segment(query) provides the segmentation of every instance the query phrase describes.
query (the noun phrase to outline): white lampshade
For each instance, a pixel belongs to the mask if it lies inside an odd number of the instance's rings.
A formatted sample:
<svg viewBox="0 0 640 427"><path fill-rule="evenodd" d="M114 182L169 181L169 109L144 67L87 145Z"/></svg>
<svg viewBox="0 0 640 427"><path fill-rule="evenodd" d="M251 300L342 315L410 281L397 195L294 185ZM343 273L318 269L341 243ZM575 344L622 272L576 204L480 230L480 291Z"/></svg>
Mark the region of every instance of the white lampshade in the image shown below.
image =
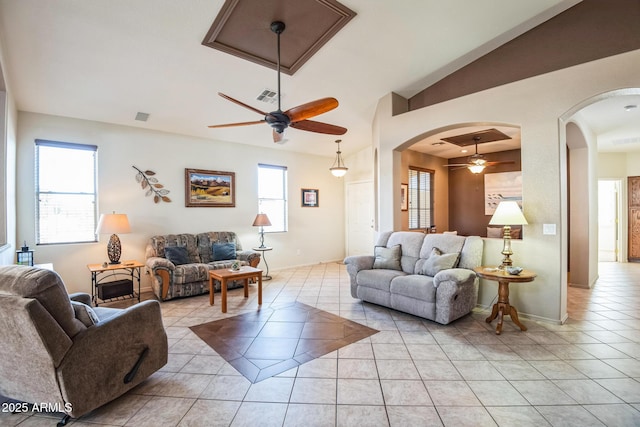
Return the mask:
<svg viewBox="0 0 640 427"><path fill-rule="evenodd" d="M495 211L488 225L524 225L528 223L516 201L501 201Z"/></svg>
<svg viewBox="0 0 640 427"><path fill-rule="evenodd" d="M130 225L126 214L119 214L113 213L111 214L101 214L98 225L96 231L97 234L123 234L130 233L131 231Z"/></svg>

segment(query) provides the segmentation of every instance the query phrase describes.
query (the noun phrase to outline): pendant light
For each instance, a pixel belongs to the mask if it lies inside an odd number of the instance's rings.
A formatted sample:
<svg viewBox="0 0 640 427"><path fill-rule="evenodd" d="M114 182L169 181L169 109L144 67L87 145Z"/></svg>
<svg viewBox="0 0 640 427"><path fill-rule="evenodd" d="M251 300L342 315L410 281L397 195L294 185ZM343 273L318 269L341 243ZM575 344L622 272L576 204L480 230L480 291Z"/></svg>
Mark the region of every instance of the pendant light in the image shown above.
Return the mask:
<svg viewBox="0 0 640 427"><path fill-rule="evenodd" d="M340 144L341 140L339 139L335 141L338 145L337 155L333 165L330 170L333 175L337 177L342 177L347 173L348 169L345 165L341 155Z"/></svg>

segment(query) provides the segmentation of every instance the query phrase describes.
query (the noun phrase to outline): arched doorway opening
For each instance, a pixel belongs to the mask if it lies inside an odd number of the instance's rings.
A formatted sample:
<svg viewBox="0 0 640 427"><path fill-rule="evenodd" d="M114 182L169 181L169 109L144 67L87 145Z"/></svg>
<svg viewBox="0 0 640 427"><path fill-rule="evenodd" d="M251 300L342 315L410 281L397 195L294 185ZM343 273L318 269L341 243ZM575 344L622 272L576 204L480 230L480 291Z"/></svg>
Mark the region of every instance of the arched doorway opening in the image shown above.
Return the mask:
<svg viewBox="0 0 640 427"><path fill-rule="evenodd" d="M395 150L400 158L400 178L401 184L409 183L408 174L413 167L428 171L433 177L432 187L433 221L430 225L439 232L446 231L457 231L461 234L487 236L487 223L492 215L485 210L485 175L522 170L520 157L521 135L520 127L512 124L493 122L470 122L468 123L457 123L427 131L398 146ZM476 151L489 165L477 173L470 172L468 161L475 155ZM411 209L403 210L398 201L400 228L404 230L412 230L410 218Z"/></svg>
<svg viewBox="0 0 640 427"><path fill-rule="evenodd" d="M595 95L576 105L560 117L560 156L561 176L564 177L561 187L563 232L562 243L563 271L567 272L569 285L590 288L598 278L598 180L603 179L613 179L625 183L628 176L640 174L640 169L634 169L631 152L640 150L640 126L637 117L624 110L627 105L640 105L640 88L628 88ZM622 210L626 211L626 191L624 187L620 193ZM563 290L562 312L566 313L566 286ZM618 225L620 230L627 230L624 222ZM626 215L622 214L621 219L626 222ZM619 257L623 262L627 257Z"/></svg>

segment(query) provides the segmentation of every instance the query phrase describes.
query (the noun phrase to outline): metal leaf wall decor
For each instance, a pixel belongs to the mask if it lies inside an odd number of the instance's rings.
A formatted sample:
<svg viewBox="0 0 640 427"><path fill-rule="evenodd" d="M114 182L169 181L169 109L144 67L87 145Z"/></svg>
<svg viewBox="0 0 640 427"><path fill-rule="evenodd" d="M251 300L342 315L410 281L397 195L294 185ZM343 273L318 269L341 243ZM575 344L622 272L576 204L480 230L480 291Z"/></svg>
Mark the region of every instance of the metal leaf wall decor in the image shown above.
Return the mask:
<svg viewBox="0 0 640 427"><path fill-rule="evenodd" d="M155 172L150 170L143 171L135 166L131 166L138 171L135 177L136 181L141 184L141 188L145 191L145 196L149 197L153 195L153 199L154 203L158 203L162 201L167 202L171 202L171 199L167 195L170 191L164 188L164 186L158 182L158 179L154 177Z"/></svg>

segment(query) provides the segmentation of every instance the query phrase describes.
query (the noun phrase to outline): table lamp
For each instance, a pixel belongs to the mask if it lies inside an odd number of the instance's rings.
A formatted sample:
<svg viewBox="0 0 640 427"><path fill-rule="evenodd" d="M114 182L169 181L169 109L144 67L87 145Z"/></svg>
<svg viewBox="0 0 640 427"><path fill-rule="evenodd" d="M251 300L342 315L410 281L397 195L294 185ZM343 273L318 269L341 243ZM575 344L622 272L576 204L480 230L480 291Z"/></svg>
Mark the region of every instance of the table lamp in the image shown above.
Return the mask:
<svg viewBox="0 0 640 427"><path fill-rule="evenodd" d="M488 225L503 225L503 249L501 253L505 255L499 268L502 269L513 264L510 257L513 253L511 246L511 225L524 225L528 223L516 201L501 201L495 211Z"/></svg>
<svg viewBox="0 0 640 427"><path fill-rule="evenodd" d="M97 234L111 234L107 247L107 251L110 264L119 264L121 253L121 243L117 234L123 234L130 233L131 229L126 214L117 214L114 212L111 214L101 214L96 231Z"/></svg>
<svg viewBox="0 0 640 427"><path fill-rule="evenodd" d="M258 213L253 223L253 226L260 226L260 248L265 248L264 241L264 226L270 226L272 225L269 219L266 214L262 213Z"/></svg>

